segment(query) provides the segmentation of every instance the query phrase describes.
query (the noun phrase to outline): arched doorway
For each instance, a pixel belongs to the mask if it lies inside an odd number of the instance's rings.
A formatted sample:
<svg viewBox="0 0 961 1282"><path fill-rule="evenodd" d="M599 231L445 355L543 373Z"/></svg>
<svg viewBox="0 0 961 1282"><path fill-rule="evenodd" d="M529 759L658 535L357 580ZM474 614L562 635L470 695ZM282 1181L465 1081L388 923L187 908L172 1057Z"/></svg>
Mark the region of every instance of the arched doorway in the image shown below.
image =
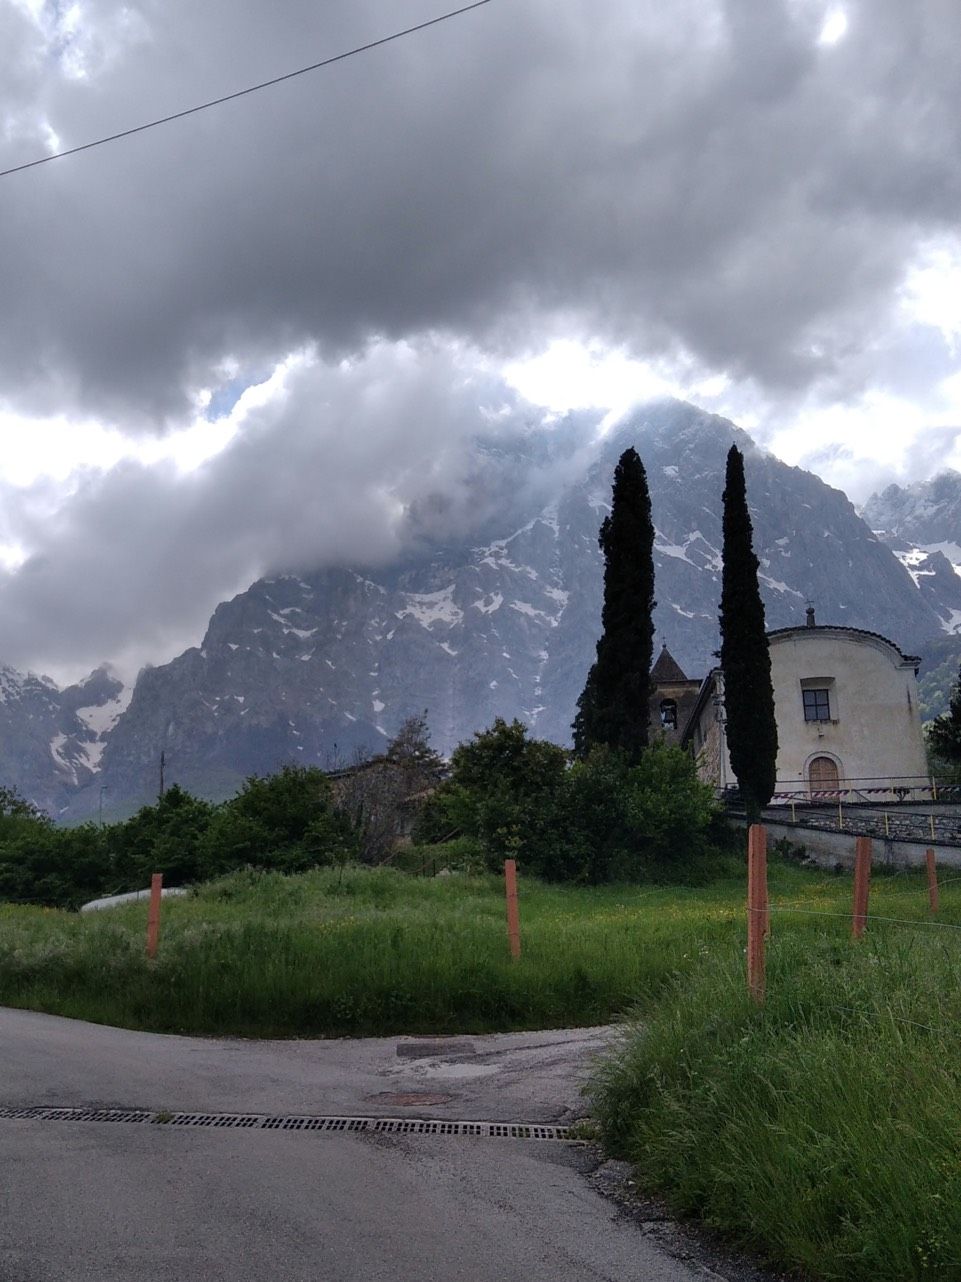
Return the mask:
<svg viewBox="0 0 961 1282"><path fill-rule="evenodd" d="M809 764L809 783L811 792L837 790L839 783L839 776L838 765L832 758L825 756L816 756Z"/></svg>

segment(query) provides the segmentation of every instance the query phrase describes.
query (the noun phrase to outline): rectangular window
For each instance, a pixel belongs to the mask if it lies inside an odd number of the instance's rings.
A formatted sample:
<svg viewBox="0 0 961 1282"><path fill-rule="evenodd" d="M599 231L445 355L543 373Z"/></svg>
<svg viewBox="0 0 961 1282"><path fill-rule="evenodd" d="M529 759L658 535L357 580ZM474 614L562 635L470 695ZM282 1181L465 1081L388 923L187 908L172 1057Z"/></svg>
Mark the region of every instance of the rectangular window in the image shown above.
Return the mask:
<svg viewBox="0 0 961 1282"><path fill-rule="evenodd" d="M831 720L829 693L827 688L811 688L802 690L805 722L825 722Z"/></svg>

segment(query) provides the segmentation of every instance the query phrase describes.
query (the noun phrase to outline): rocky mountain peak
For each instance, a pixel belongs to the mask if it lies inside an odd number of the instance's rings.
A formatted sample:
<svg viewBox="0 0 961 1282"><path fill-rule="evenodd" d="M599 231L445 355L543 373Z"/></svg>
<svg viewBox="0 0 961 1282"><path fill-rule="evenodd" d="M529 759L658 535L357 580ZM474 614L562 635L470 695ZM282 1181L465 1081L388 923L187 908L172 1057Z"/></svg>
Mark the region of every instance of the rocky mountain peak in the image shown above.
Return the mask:
<svg viewBox="0 0 961 1282"><path fill-rule="evenodd" d="M266 578L216 609L200 646L140 676L129 707L107 737L95 783L107 782L112 799L148 800L155 793L159 753L164 750L169 780L214 798L232 793L246 774L267 772L290 760L329 766L347 763L355 752L381 749L406 718L426 708L434 743L444 753L498 717L520 717L539 736L568 743L575 702L592 659L600 627L602 570L597 531L609 508L614 463L628 445L636 446L648 472L655 526L656 630L682 669L694 678L707 671L717 646L721 559L721 503L726 455L733 442L743 449L768 623L774 628L803 622L805 602L816 600L819 619L882 631L909 649L940 632L944 565L927 575L901 562L868 528L842 493L759 449L735 425L674 400L649 405L593 445L572 448L572 440L550 442L557 455L533 486L522 478L541 469L546 447L539 437L511 446L506 475L518 476L498 518L494 507L479 540L421 546L418 554L390 567L339 566ZM72 813L89 813L98 789L90 786L76 793Z"/></svg>
<svg viewBox="0 0 961 1282"><path fill-rule="evenodd" d="M920 546L948 543L955 545L961 544L961 473L949 468L925 481L906 486L891 484L879 493L871 496L862 509L863 518L872 528L892 537Z"/></svg>

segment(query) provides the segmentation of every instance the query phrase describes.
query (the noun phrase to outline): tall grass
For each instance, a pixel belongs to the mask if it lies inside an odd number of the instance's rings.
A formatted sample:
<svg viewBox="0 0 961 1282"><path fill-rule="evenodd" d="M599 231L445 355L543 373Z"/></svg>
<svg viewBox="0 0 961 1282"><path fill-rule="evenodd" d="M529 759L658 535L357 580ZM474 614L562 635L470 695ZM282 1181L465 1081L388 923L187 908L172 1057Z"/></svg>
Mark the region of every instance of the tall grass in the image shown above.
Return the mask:
<svg viewBox="0 0 961 1282"><path fill-rule="evenodd" d="M727 941L696 975L670 982L595 1082L594 1100L608 1147L636 1164L643 1185L664 1192L678 1211L697 1214L741 1243L819 1278L900 1282L916 1278L961 1279L961 931L926 926L920 882L909 878L910 897L885 880L876 883L872 910L920 925L869 922L869 937L853 945L846 920L774 912L766 1006L759 1011L746 998L740 942ZM813 903L818 913L845 910L850 884L845 878L842 903L829 884L815 884L794 906ZM958 924L961 895L948 890L942 922Z"/></svg>
<svg viewBox="0 0 961 1282"><path fill-rule="evenodd" d="M156 1030L265 1036L480 1031L598 1023L613 1019L677 971L694 967L699 938L720 936L731 928L742 892L739 879L706 889L562 888L521 880L523 957L515 964L508 957L502 880L491 875L420 879L391 870L344 869L291 876L242 873L208 884L187 898L164 901L159 955L153 964L144 958L145 903L87 915L20 907L0 907L0 1002L123 1026Z"/></svg>

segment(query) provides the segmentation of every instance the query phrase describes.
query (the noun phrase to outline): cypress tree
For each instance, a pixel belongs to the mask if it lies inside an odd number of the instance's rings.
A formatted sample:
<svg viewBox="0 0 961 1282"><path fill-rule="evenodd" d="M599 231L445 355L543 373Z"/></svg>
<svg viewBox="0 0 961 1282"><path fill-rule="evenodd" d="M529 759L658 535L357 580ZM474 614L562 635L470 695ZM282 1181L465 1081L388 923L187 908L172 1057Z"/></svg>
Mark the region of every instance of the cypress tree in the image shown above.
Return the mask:
<svg viewBox="0 0 961 1282"><path fill-rule="evenodd" d="M575 753L583 757L594 745L606 745L636 760L648 742L650 675L653 653L654 566L653 561L654 533L646 474L637 452L631 447L620 456L614 475L611 512L600 528L599 543L605 561L602 635L597 644L597 657L578 702L578 712L573 724Z"/></svg>
<svg viewBox="0 0 961 1282"><path fill-rule="evenodd" d="M597 663L591 665L583 691L577 701L575 718L572 724L574 755L579 758L586 757L595 739L596 729L596 692L595 683Z"/></svg>
<svg viewBox="0 0 961 1282"><path fill-rule="evenodd" d="M759 563L753 549L753 531L747 504L743 455L733 445L727 457L726 482L723 498L723 564L720 614L721 652L728 751L750 821L755 823L774 792L778 744L770 659L763 608L757 577Z"/></svg>

